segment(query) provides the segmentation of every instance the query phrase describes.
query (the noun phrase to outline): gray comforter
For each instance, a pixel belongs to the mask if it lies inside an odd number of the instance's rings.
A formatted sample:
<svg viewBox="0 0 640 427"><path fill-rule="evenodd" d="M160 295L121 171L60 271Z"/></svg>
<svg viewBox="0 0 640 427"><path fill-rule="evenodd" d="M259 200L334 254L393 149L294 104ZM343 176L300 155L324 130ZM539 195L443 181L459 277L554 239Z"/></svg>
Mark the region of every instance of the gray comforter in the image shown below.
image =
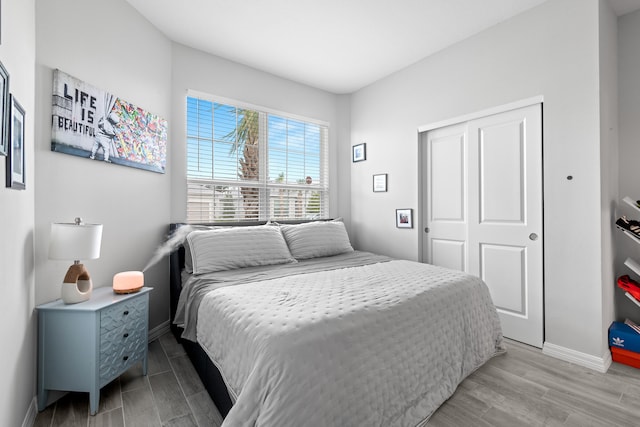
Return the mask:
<svg viewBox="0 0 640 427"><path fill-rule="evenodd" d="M411 426L422 424L451 395L462 380L493 356L503 351L501 327L486 285L478 278L467 274L415 262L390 259L357 252L334 257L323 265L310 263L306 269L295 263L284 269L264 268L216 276L212 282L201 277L188 282L184 293L196 298L181 304L182 320L221 371L235 404L224 421L224 426Z"/></svg>

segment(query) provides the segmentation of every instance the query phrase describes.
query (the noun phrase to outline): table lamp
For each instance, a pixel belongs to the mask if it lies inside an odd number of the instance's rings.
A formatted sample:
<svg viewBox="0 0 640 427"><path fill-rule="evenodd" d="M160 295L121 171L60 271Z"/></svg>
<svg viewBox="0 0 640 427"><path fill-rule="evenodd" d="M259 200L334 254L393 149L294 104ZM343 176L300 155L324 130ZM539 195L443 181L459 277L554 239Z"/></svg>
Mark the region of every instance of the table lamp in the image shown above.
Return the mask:
<svg viewBox="0 0 640 427"><path fill-rule="evenodd" d="M51 228L49 252L49 259L60 260L73 260L74 264L70 266L64 278L61 289L61 299L67 304L78 303L90 299L93 286L90 275L80 260L85 259L98 259L100 254L102 231L102 224L84 224L81 218L75 218L75 223L52 223Z"/></svg>

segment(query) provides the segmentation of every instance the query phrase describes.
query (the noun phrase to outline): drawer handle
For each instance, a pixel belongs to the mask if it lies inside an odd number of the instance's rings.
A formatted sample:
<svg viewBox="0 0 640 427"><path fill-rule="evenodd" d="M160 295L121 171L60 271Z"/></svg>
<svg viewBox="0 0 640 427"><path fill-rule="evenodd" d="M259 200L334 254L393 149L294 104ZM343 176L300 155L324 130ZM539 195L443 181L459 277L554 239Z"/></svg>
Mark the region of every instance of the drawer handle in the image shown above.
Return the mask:
<svg viewBox="0 0 640 427"><path fill-rule="evenodd" d="M123 359L123 361L127 361L129 357L130 356L124 356Z"/></svg>
<svg viewBox="0 0 640 427"><path fill-rule="evenodd" d="M127 338L129 335L129 333L124 333L123 338Z"/></svg>
<svg viewBox="0 0 640 427"><path fill-rule="evenodd" d="M127 316L129 313L128 309L127 311L126 309L123 313L124 316Z"/></svg>

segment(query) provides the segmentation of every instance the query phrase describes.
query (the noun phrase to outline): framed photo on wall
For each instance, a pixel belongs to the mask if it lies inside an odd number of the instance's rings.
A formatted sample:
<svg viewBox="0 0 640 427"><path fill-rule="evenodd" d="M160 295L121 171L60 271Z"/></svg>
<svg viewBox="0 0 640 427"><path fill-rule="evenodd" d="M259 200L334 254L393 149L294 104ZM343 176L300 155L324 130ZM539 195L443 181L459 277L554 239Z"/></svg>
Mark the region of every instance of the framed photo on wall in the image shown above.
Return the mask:
<svg viewBox="0 0 640 427"><path fill-rule="evenodd" d="M387 174L375 174L377 175L373 175L373 192L386 192L387 190Z"/></svg>
<svg viewBox="0 0 640 427"><path fill-rule="evenodd" d="M366 160L366 143L363 143L352 146L352 162L358 162Z"/></svg>
<svg viewBox="0 0 640 427"><path fill-rule="evenodd" d="M15 189L26 189L25 176L25 149L24 145L25 135L25 111L12 94L10 98L9 125L9 145L6 160L6 186Z"/></svg>
<svg viewBox="0 0 640 427"><path fill-rule="evenodd" d="M412 209L396 209L396 224L397 228L413 228L412 215Z"/></svg>
<svg viewBox="0 0 640 427"><path fill-rule="evenodd" d="M5 67L0 62L0 155L7 156L8 146L9 110L10 95L9 94L9 75Z"/></svg>

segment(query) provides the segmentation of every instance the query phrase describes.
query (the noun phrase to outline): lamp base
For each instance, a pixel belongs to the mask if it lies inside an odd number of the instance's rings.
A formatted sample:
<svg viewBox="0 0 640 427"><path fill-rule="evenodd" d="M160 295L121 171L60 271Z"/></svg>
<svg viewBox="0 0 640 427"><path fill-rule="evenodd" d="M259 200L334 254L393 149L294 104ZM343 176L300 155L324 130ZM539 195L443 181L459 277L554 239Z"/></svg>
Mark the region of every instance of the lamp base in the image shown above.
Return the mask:
<svg viewBox="0 0 640 427"><path fill-rule="evenodd" d="M61 297L64 303L69 304L77 303L88 300L90 298L93 286L90 276L88 272L83 265L78 263L70 266L64 279L61 290Z"/></svg>
<svg viewBox="0 0 640 427"><path fill-rule="evenodd" d="M85 301L90 299L93 287L91 279L87 280L78 280L77 283L62 283L61 292L61 298L65 304L73 304Z"/></svg>

